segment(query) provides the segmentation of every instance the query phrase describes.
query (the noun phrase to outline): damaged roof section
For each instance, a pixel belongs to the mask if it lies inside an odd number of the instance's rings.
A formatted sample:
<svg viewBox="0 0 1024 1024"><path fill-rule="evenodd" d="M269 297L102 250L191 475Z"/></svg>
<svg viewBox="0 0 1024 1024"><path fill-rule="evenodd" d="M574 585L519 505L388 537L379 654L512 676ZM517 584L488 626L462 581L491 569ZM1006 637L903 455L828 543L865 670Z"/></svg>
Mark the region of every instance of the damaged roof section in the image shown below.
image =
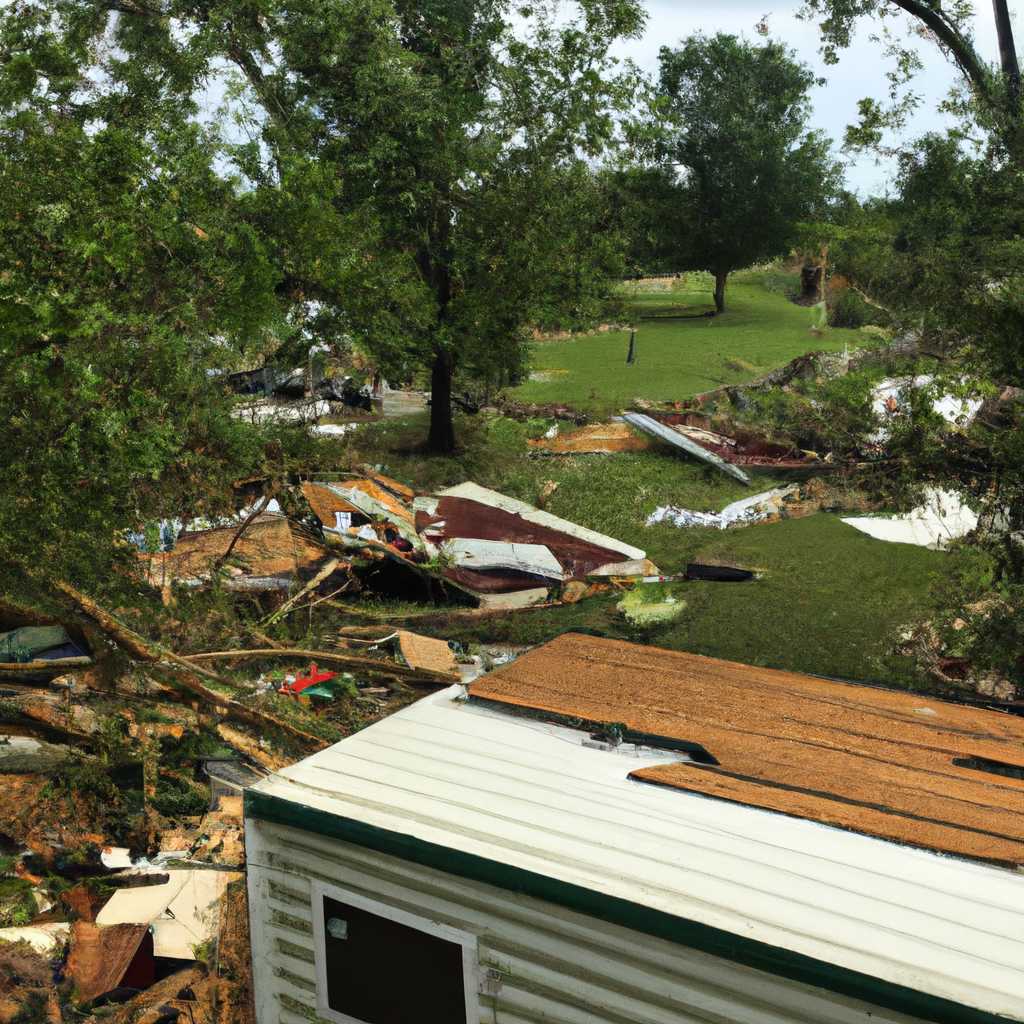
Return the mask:
<svg viewBox="0 0 1024 1024"><path fill-rule="evenodd" d="M325 550L281 515L264 513L258 516L239 533L240 524L180 534L170 552L140 552L138 556L150 584L158 588L173 583L198 587L210 581L230 549L230 556L222 567L226 575L224 586L228 589L242 591L288 590L303 574L308 575L325 556Z"/></svg>
<svg viewBox="0 0 1024 1024"><path fill-rule="evenodd" d="M912 695L616 641L566 634L473 682L469 696L561 720L619 724L638 735L700 745L718 765L680 761L641 768L631 778L777 812L928 849L1008 865L1024 865L1024 721L1015 717Z"/></svg>
<svg viewBox="0 0 1024 1024"><path fill-rule="evenodd" d="M308 482L302 490L329 540L354 550L368 544L422 573L428 573L471 595L480 606L512 608L543 602L567 582L656 575L658 571L642 550L560 518L521 501L469 482L426 496L413 497L411 490L378 475L344 483Z"/></svg>

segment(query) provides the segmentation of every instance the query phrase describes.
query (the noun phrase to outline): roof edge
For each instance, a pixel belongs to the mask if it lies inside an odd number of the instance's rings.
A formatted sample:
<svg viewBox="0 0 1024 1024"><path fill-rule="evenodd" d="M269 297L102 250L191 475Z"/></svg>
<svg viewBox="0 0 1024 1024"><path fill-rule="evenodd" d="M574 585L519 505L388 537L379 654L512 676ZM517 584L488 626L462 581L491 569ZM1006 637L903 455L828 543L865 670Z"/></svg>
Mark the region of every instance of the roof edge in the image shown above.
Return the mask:
<svg viewBox="0 0 1024 1024"><path fill-rule="evenodd" d="M249 788L244 794L244 817L295 828L403 859L443 872L531 897L761 971L936 1024L1007 1024L1012 1018L988 1012L707 925L530 871L337 815Z"/></svg>

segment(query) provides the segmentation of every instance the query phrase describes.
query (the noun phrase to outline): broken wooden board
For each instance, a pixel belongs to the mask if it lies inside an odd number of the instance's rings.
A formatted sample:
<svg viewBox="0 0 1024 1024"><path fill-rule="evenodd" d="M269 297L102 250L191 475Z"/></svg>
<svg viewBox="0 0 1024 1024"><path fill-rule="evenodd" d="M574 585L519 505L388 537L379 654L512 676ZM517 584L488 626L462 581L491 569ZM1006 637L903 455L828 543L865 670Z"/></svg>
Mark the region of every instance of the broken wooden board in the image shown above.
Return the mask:
<svg viewBox="0 0 1024 1024"><path fill-rule="evenodd" d="M683 434L645 414L629 412L623 415L626 422L652 436L656 437L719 470L746 485L750 484L750 478L745 472Z"/></svg>
<svg viewBox="0 0 1024 1024"><path fill-rule="evenodd" d="M532 439L527 442L531 449L548 454L606 454L643 451L651 448L651 442L645 437L640 436L626 424L621 422L588 425L565 434Z"/></svg>

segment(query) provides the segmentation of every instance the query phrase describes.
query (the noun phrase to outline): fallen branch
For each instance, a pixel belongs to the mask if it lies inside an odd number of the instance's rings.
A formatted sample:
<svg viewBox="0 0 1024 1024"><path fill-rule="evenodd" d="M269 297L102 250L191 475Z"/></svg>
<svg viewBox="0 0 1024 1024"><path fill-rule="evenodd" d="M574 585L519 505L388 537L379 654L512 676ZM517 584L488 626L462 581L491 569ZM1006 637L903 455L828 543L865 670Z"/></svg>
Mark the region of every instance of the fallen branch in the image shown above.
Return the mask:
<svg viewBox="0 0 1024 1024"><path fill-rule="evenodd" d="M341 565L341 560L333 557L297 593L290 598L277 610L263 620L260 625L265 627L270 625L283 616L306 594L314 590Z"/></svg>
<svg viewBox="0 0 1024 1024"><path fill-rule="evenodd" d="M324 740L275 717L248 707L207 687L200 675L223 683L220 677L165 649L153 646L138 634L118 621L88 597L66 582L58 581L55 586L85 615L93 621L124 650L138 660L152 665L169 678L177 689L184 690L223 710L227 715L256 728L272 727L319 749L326 745Z"/></svg>
<svg viewBox="0 0 1024 1024"><path fill-rule="evenodd" d="M236 545L250 525L258 516L264 512L273 497L268 492L241 524L233 536L226 550L213 562L212 571L214 575L224 565L232 553Z"/></svg>
<svg viewBox="0 0 1024 1024"><path fill-rule="evenodd" d="M339 665L371 674L383 675L413 682L425 682L448 686L455 678L451 675L424 669L415 669L392 662L386 662L371 658L336 652L301 649L262 648L258 649L207 652L188 656L190 661L225 659L244 659L268 657L287 657Z"/></svg>

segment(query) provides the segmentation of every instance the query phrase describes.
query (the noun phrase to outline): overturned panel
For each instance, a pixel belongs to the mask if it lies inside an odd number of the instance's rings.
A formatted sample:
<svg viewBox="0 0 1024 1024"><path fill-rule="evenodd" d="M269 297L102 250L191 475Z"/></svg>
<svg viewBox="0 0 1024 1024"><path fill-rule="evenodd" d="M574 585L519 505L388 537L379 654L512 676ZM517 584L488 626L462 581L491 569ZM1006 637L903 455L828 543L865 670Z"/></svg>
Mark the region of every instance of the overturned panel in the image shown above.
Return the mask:
<svg viewBox="0 0 1024 1024"><path fill-rule="evenodd" d="M627 423L679 449L743 483L749 485L751 479L744 471L724 459L718 454L648 415L640 413L627 413L624 417Z"/></svg>
<svg viewBox="0 0 1024 1024"><path fill-rule="evenodd" d="M801 817L921 847L1004 864L1024 864L1024 780L1010 772L979 771L968 766L981 760L1024 768L1024 720L914 695L568 633L473 682L471 696L572 719L621 723L631 730L700 744L718 760L718 767L674 763L646 767L634 773L636 778Z"/></svg>

